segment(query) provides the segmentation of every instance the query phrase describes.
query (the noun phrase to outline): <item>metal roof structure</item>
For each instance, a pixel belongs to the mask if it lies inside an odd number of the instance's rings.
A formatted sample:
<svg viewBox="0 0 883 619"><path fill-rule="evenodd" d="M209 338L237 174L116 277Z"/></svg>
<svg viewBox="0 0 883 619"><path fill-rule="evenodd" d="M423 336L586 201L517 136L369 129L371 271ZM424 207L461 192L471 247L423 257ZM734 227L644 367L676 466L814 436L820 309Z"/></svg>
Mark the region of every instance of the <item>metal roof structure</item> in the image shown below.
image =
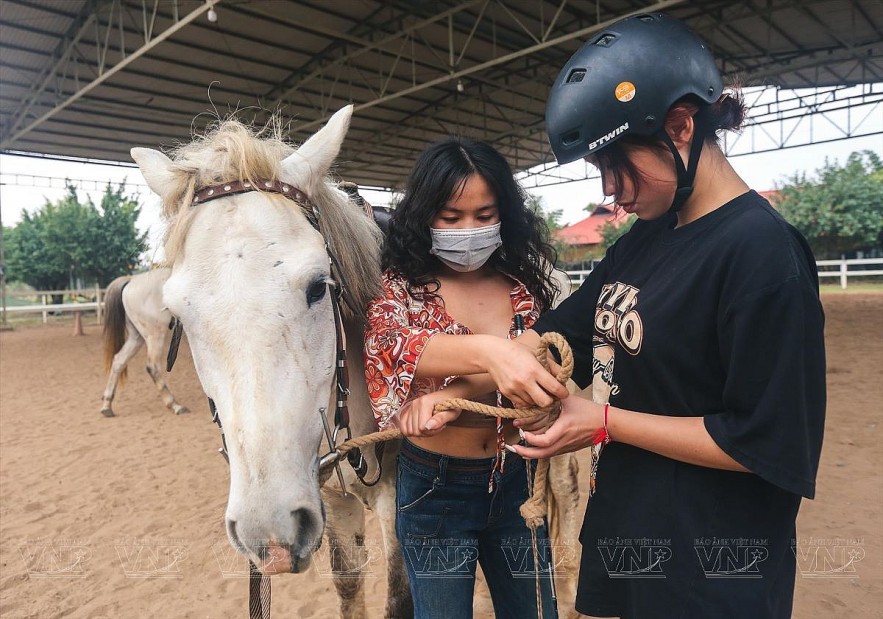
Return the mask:
<svg viewBox="0 0 883 619"><path fill-rule="evenodd" d="M883 4L878 0L658 0L53 0L1 0L0 5L0 151L128 162L130 146L174 146L215 118L238 110L244 119L265 122L271 110L280 112L294 141L303 141L343 104L355 103L355 114L336 172L364 186L399 187L418 152L434 139L453 133L486 140L499 148L518 171L554 161L544 134L544 101L558 70L585 40L628 13L665 11L685 20L710 43L724 73L746 85L769 84L790 88L840 87L883 82ZM883 88L872 87L860 94L861 103L883 110ZM797 98L801 114L819 111L821 103ZM766 113L774 117L781 114L778 107Z"/></svg>

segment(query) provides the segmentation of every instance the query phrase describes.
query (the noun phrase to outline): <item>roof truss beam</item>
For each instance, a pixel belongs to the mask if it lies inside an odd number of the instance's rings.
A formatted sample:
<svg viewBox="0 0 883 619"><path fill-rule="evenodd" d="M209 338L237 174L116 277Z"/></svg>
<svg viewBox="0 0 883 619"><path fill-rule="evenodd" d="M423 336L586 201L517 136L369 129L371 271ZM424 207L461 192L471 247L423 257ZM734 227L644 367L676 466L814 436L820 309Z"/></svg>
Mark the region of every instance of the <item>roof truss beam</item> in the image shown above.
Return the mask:
<svg viewBox="0 0 883 619"><path fill-rule="evenodd" d="M177 1L171 23L159 33L155 32L158 0L140 0L142 11L143 43L131 53L127 52L124 35L123 0L101 0L92 6L94 12L82 16L76 34L58 54L58 58L50 67L40 85L15 116L10 128L0 140L0 149L6 148L36 127L73 103L164 41L194 20L214 7L218 0L207 0L182 18L178 19ZM99 44L97 75L88 83L81 86L75 63L78 52L78 44L90 25L96 29L96 40ZM77 87L76 92L55 104L53 108L27 123L28 113L54 78L60 84L73 79ZM111 32L118 32L120 60L112 66L108 66L108 53L113 39Z"/></svg>

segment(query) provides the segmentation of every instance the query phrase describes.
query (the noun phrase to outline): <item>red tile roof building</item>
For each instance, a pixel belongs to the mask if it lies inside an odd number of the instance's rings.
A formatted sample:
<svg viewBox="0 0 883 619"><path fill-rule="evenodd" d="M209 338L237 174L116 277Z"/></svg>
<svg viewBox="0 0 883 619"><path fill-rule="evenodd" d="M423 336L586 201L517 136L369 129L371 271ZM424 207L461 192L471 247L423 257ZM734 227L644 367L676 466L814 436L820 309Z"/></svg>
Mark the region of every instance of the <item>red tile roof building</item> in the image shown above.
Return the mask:
<svg viewBox="0 0 883 619"><path fill-rule="evenodd" d="M554 231L553 235L555 239L571 246L596 245L602 241L600 230L607 222L614 221L619 218L610 207L601 205L595 208L590 216L576 223Z"/></svg>
<svg viewBox="0 0 883 619"><path fill-rule="evenodd" d="M600 245L602 241L601 230L607 222L616 222L625 221L628 216L624 213L614 213L612 206L602 205L595 208L591 215L576 223L554 231L553 238L566 248L559 250L559 263L566 265L579 263L601 257Z"/></svg>

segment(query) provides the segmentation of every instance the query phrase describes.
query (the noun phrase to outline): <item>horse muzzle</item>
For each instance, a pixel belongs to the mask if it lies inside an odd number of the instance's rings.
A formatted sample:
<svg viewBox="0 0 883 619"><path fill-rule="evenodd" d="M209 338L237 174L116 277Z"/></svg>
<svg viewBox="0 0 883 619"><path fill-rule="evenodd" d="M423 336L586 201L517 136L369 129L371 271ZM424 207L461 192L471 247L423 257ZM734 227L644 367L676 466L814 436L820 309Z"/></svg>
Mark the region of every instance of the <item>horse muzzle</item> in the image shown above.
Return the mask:
<svg viewBox="0 0 883 619"><path fill-rule="evenodd" d="M319 516L306 509L298 509L291 512L291 528L285 536L271 535L246 536L248 527L244 527L237 521L230 519L226 521L228 537L232 546L242 554L249 558L262 573L268 575L283 573L298 573L304 571L309 565L312 554L320 547L324 528L324 508Z"/></svg>
<svg viewBox="0 0 883 619"><path fill-rule="evenodd" d="M299 573L305 570L309 565L312 551L305 556L301 556L293 552L289 545L283 545L275 544L271 542L268 546L262 547L260 555L262 562L256 566L265 575L273 575L283 573Z"/></svg>

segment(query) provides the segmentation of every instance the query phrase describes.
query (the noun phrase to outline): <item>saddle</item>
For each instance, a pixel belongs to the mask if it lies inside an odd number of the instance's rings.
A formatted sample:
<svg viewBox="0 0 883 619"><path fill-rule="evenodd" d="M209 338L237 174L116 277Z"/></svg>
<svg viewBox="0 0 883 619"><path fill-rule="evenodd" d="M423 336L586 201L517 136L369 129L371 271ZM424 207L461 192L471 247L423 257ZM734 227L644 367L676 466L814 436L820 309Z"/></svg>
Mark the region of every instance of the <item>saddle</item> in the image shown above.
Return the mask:
<svg viewBox="0 0 883 619"><path fill-rule="evenodd" d="M357 184L349 181L343 181L338 184L339 188L349 195L350 199L357 205L365 210L366 214L372 216L375 222L381 230L385 238L388 233L389 225L393 212L392 208L372 205L365 200L359 193L359 188Z"/></svg>

